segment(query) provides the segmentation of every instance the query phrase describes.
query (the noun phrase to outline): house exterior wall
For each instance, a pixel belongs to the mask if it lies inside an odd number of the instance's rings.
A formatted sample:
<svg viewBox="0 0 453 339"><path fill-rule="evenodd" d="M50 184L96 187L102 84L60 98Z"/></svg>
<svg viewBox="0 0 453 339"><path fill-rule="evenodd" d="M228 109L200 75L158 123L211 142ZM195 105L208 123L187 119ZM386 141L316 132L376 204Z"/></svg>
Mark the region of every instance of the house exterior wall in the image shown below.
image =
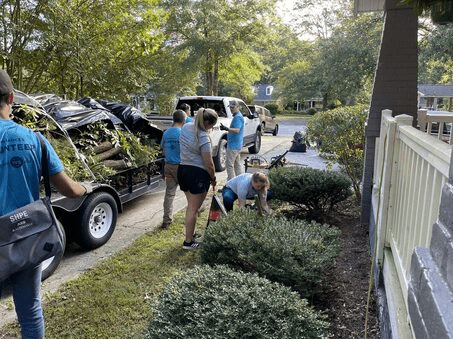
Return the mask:
<svg viewBox="0 0 453 339"><path fill-rule="evenodd" d="M386 0L385 7L386 13L379 57L375 77L371 103L366 128L366 148L364 168L361 219L362 223L369 224L371 205L371 194L374 160L375 139L379 136L381 116L382 109L391 109L395 115L400 114L407 114L413 116L415 122L417 115L417 38L418 20L412 8L399 5L399 0Z"/></svg>

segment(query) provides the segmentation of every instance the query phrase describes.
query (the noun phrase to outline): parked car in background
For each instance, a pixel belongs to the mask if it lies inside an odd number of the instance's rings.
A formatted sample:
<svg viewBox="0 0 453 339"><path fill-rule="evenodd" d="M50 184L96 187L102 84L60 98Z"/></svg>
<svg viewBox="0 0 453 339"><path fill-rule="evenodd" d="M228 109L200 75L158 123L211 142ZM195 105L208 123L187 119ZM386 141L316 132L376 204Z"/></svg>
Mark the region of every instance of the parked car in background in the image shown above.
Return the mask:
<svg viewBox="0 0 453 339"><path fill-rule="evenodd" d="M278 125L271 113L267 108L257 105L248 105L252 113L255 112L259 115L261 125L261 129L262 133L268 132L272 133L275 137L278 133Z"/></svg>

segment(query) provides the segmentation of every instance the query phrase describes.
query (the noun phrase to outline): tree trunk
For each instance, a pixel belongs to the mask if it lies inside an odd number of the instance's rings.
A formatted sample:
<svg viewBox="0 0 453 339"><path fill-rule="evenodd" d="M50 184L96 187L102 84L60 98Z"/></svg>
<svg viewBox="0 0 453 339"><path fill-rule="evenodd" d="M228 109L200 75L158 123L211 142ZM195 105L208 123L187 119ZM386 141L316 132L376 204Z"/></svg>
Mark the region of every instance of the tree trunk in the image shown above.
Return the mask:
<svg viewBox="0 0 453 339"><path fill-rule="evenodd" d="M122 149L118 148L113 148L109 150L98 154L95 157L97 161L102 161L110 158L120 153Z"/></svg>
<svg viewBox="0 0 453 339"><path fill-rule="evenodd" d="M93 147L93 151L97 154L105 152L113 148L113 144L111 142L107 141Z"/></svg>
<svg viewBox="0 0 453 339"><path fill-rule="evenodd" d="M123 170L127 169L131 167L131 163L124 160L105 160L101 163L105 166L117 170Z"/></svg>
<svg viewBox="0 0 453 339"><path fill-rule="evenodd" d="M215 56L214 63L214 67L213 80L212 78L213 84L213 95L217 96L219 92L218 74L219 68L219 62L217 54Z"/></svg>

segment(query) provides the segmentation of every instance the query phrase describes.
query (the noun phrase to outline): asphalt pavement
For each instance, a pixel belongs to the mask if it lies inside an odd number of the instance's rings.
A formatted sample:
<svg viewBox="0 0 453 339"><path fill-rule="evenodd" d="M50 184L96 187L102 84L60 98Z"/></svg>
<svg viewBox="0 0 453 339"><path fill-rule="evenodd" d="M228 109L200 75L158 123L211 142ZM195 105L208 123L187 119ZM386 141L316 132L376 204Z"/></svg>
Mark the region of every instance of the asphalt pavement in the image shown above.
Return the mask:
<svg viewBox="0 0 453 339"><path fill-rule="evenodd" d="M294 164L300 166L309 167L317 169L323 170L327 169L327 160L321 157L318 151L311 147L307 147L306 152L288 152L285 157L288 164ZM295 132L305 132L305 120L302 119L298 120L287 120L279 122L279 130L278 137L294 137ZM337 164L334 164L332 168L334 170L338 170L339 168Z"/></svg>

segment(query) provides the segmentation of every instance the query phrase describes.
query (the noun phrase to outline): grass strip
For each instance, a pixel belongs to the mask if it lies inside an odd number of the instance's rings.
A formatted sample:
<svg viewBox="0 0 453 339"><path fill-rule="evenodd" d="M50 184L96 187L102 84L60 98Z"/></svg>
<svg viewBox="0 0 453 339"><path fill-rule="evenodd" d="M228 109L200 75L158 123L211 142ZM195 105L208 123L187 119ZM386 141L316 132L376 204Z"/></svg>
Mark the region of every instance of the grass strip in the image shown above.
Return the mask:
<svg viewBox="0 0 453 339"><path fill-rule="evenodd" d="M62 285L57 292L47 294L43 298L43 306L46 325L46 338L142 338L152 316L150 307L167 282L175 275L185 271L200 262L199 251L187 251L182 249L182 243L184 239L184 225L185 209L174 215L174 221L171 227L165 230L159 228L144 235L137 239L132 245L100 262L81 276ZM4 337L10 338L19 337L18 323L3 327L0 333ZM203 233L207 220L207 210L197 219L197 232Z"/></svg>

